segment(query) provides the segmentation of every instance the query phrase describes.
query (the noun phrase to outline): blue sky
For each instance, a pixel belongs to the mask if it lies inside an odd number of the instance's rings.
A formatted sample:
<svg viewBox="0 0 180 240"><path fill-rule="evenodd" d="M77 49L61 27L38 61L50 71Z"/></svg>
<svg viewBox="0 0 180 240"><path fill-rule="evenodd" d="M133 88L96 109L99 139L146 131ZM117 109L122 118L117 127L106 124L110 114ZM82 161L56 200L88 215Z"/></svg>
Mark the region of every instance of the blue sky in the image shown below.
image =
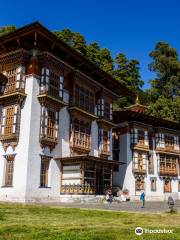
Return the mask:
<svg viewBox="0 0 180 240"><path fill-rule="evenodd" d="M148 82L154 75L149 71L147 66L151 60L148 55L158 41L166 41L174 47L180 52L180 13L180 0L125 0L90 0L92 1L78 0L74 1L72 0L64 1L52 0L48 1L36 0L27 1L23 0L2 0L0 4L1 9L0 20L0 26L9 25L13 24L19 27L37 20L39 21L51 30L56 30L65 28L69 28L74 31L79 32L86 37L87 42L96 41L101 45L99 46L109 48L114 56L117 52L122 52L126 54L129 59L134 58L140 61L141 73L142 78L145 82L144 88L148 87Z"/></svg>

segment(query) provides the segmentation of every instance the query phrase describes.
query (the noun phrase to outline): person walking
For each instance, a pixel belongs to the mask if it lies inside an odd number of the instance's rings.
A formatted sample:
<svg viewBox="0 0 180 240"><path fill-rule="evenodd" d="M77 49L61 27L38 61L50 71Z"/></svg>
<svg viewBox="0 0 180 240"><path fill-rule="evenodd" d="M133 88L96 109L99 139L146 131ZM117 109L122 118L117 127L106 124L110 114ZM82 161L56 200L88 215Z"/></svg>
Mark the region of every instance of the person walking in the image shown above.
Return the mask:
<svg viewBox="0 0 180 240"><path fill-rule="evenodd" d="M146 207L145 206L145 192L143 190L140 196L140 201L142 201L142 208Z"/></svg>

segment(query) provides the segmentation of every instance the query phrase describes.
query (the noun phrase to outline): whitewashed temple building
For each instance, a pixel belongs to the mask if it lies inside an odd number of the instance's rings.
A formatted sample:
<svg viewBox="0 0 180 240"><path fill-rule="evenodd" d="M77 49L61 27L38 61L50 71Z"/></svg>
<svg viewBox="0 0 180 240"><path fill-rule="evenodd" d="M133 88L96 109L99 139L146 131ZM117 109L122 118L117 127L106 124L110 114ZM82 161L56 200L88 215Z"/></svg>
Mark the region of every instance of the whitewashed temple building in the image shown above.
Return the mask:
<svg viewBox="0 0 180 240"><path fill-rule="evenodd" d="M166 193L170 193L178 197L180 189L179 162L180 150L179 146L180 126L175 123L151 117L139 112L142 107L137 106L113 114L112 107L113 102L120 96L129 96L135 99L135 94L92 63L85 57L62 41L39 23L36 22L0 37L0 201L17 201L21 202L36 201L61 201L73 198L101 195L114 186L118 186L123 190L127 189L132 199L139 195L140 191L144 189L148 198L163 199Z"/></svg>
<svg viewBox="0 0 180 240"><path fill-rule="evenodd" d="M105 190L112 187L114 165L120 164L112 159L112 129L115 125L112 120L112 102L122 95L127 96L134 94L92 63L85 57L66 44L37 22L0 37L0 108L1 117L0 140L0 201L59 201L61 197L67 196L103 194Z"/></svg>
<svg viewBox="0 0 180 240"><path fill-rule="evenodd" d="M148 200L166 200L170 194L175 200L180 199L180 124L150 116L144 113L145 107L137 103L134 105L119 112L114 112L114 120L117 125L113 132L114 144L114 159L125 163L119 166L114 173L114 185L120 186L121 189L128 190L131 199L139 199L139 196L142 190L145 191L147 201Z"/></svg>

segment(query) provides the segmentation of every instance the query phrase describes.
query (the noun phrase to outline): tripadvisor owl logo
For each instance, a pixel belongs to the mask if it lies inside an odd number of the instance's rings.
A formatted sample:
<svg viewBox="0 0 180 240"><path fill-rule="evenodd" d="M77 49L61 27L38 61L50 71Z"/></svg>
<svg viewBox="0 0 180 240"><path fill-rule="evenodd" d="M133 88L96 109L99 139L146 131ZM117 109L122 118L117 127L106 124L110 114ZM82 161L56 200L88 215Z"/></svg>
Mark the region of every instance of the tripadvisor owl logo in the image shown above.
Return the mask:
<svg viewBox="0 0 180 240"><path fill-rule="evenodd" d="M137 227L135 230L135 234L138 235L142 235L143 233L143 229L141 227Z"/></svg>

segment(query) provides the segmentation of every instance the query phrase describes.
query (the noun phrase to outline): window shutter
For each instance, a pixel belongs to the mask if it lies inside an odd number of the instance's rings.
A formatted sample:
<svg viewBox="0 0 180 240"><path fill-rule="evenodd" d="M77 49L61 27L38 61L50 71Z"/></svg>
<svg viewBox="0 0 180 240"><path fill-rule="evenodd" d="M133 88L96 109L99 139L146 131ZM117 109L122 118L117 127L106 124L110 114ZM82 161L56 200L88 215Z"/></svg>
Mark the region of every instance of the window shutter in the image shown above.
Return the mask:
<svg viewBox="0 0 180 240"><path fill-rule="evenodd" d="M41 78L40 87L40 91L48 91L49 87L49 69L46 68L42 68L41 73Z"/></svg>
<svg viewBox="0 0 180 240"><path fill-rule="evenodd" d="M144 142L145 146L148 146L149 145L148 138L148 132L146 131L144 131L144 137L145 141Z"/></svg>
<svg viewBox="0 0 180 240"><path fill-rule="evenodd" d="M13 128L12 132L15 133L16 133L17 119L18 106L17 105L14 107L14 111L13 124Z"/></svg>
<svg viewBox="0 0 180 240"><path fill-rule="evenodd" d="M59 97L62 98L63 98L63 94L64 82L64 77L62 76L60 76L59 81L60 81L59 84Z"/></svg>
<svg viewBox="0 0 180 240"><path fill-rule="evenodd" d="M174 148L175 150L179 150L179 137L178 136L174 136Z"/></svg>
<svg viewBox="0 0 180 240"><path fill-rule="evenodd" d="M45 71L45 81L46 91L50 90L49 89L49 69L46 68Z"/></svg>
<svg viewBox="0 0 180 240"><path fill-rule="evenodd" d="M104 99L102 97L101 102L101 116L104 116Z"/></svg>
<svg viewBox="0 0 180 240"><path fill-rule="evenodd" d="M2 113L1 127L1 134L4 135L5 119L6 110L7 109L3 108Z"/></svg>
<svg viewBox="0 0 180 240"><path fill-rule="evenodd" d="M97 111L97 115L100 116L101 116L101 99L98 99Z"/></svg>
<svg viewBox="0 0 180 240"><path fill-rule="evenodd" d="M134 154L134 165L135 169L138 169L138 153L136 152L134 152L133 156Z"/></svg>
<svg viewBox="0 0 180 240"><path fill-rule="evenodd" d="M55 129L55 138L58 138L58 131L59 125L58 127L59 121L59 112L56 112L56 116L54 117L56 117L55 122L56 120Z"/></svg>
<svg viewBox="0 0 180 240"><path fill-rule="evenodd" d="M45 89L45 68L42 68L41 73L40 87L40 91L44 91Z"/></svg>
<svg viewBox="0 0 180 240"><path fill-rule="evenodd" d="M20 89L18 88L24 89L25 87L25 67L23 66L19 66L16 70L16 89Z"/></svg>
<svg viewBox="0 0 180 240"><path fill-rule="evenodd" d="M146 170L146 154L144 154L146 153L142 154L142 158L143 162L142 161L143 166L143 170Z"/></svg>
<svg viewBox="0 0 180 240"><path fill-rule="evenodd" d="M110 120L114 119L113 118L113 106L111 102L110 104Z"/></svg>
<svg viewBox="0 0 180 240"><path fill-rule="evenodd" d="M159 146L160 148L160 137L159 133L157 133L155 135L155 139L157 149Z"/></svg>
<svg viewBox="0 0 180 240"><path fill-rule="evenodd" d="M138 142L138 129L134 128L134 143L137 144Z"/></svg>
<svg viewBox="0 0 180 240"><path fill-rule="evenodd" d="M161 135L161 147L164 148L165 146L165 137L163 133Z"/></svg>

